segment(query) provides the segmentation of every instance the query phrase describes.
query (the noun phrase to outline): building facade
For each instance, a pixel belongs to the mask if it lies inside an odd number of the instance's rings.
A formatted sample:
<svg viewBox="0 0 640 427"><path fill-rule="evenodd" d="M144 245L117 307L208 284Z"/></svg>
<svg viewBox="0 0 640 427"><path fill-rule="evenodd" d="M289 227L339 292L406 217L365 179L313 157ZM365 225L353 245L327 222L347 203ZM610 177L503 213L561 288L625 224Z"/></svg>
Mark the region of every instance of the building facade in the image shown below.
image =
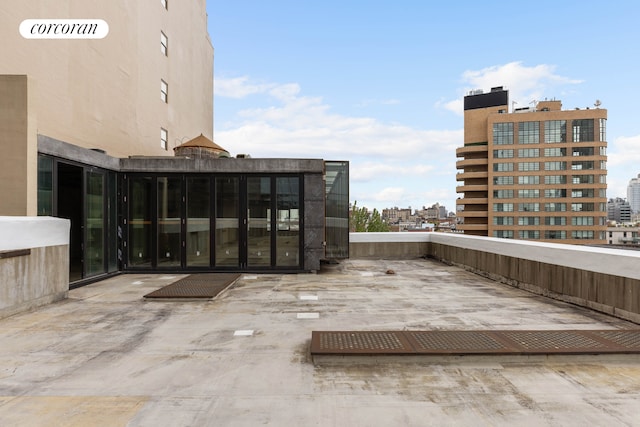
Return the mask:
<svg viewBox="0 0 640 427"><path fill-rule="evenodd" d="M608 227L606 231L607 239L607 243L610 245L625 245L637 247L640 243L639 230L637 227Z"/></svg>
<svg viewBox="0 0 640 427"><path fill-rule="evenodd" d="M45 215L71 219L69 282L78 285L120 271L316 271L325 256L348 257L348 162L326 162L321 159L235 159L213 141L213 49L207 31L206 0L180 1L71 0L63 2L10 0L0 11L0 22L9 29L0 69L0 136L5 154L0 160L0 215L30 216ZM99 18L109 23L109 33L104 39L56 40L23 39L18 28L25 19L78 19ZM325 231L325 210L331 210L331 231Z"/></svg>
<svg viewBox="0 0 640 427"><path fill-rule="evenodd" d="M631 209L633 213L640 213L640 173L637 178L632 178L629 182L627 189L627 199L630 205Z"/></svg>
<svg viewBox="0 0 640 427"><path fill-rule="evenodd" d="M467 234L483 236L581 244L604 244L607 217L606 196L606 130L607 110L598 108L590 109L561 110L561 101L540 101L532 108L522 108L509 113L509 100L508 91L499 86L489 92L475 91L464 97L464 146L457 149L457 180L463 183L456 188L460 195L457 201L458 229Z"/></svg>
<svg viewBox="0 0 640 427"><path fill-rule="evenodd" d="M631 208L629 204L626 199L620 198L614 198L616 199L611 199L607 202L608 220L613 221L620 223L629 222L631 221Z"/></svg>
<svg viewBox="0 0 640 427"><path fill-rule="evenodd" d="M42 135L89 149L102 150L115 157L135 155L172 155L175 146L202 133L208 138L213 139L213 48L208 36L205 0L163 2L159 0L123 1L68 0L63 2L7 0L0 9L0 21L4 27L3 59L0 63L0 120L5 140L11 144L13 157L0 160L0 195L3 200L2 215L36 215L36 161L31 154L37 151L37 135ZM80 19L89 17L102 19L109 24L109 33L104 39L55 40L23 38L19 32L21 21L28 19ZM17 193L14 186L19 186L23 189Z"/></svg>

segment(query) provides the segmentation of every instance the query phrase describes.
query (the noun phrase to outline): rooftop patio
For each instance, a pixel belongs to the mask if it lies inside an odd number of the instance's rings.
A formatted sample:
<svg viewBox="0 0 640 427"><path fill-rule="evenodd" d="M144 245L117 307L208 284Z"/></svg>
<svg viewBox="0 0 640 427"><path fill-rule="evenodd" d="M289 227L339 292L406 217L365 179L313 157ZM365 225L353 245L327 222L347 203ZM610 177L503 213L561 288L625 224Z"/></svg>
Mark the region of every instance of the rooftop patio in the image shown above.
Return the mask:
<svg viewBox="0 0 640 427"><path fill-rule="evenodd" d="M640 398L640 359L634 355L557 356L553 357L503 356L336 361L313 364L309 351L313 330L577 330L638 328L635 323L508 286L451 265L417 257L398 260L353 259L325 267L319 274L259 275L245 274L232 286L210 301L146 301L142 296L185 276L140 274L122 275L68 292L69 299L0 320L0 418L2 425L72 425L215 426L296 425L344 426L505 425L637 425L637 403Z"/></svg>

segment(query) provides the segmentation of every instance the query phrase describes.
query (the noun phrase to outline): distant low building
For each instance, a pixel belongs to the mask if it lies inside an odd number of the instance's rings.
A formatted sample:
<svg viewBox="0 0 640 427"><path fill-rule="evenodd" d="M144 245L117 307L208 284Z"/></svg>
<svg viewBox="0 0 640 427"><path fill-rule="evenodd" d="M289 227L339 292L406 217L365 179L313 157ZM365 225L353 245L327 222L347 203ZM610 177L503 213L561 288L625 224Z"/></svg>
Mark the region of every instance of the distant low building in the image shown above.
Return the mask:
<svg viewBox="0 0 640 427"><path fill-rule="evenodd" d="M631 207L629 203L626 199L620 198L616 198L614 199L610 199L607 203L608 220L613 221L619 223L631 222Z"/></svg>
<svg viewBox="0 0 640 427"><path fill-rule="evenodd" d="M640 240L638 232L639 232L640 228L636 227L608 227L606 232L607 240L608 245L640 245Z"/></svg>

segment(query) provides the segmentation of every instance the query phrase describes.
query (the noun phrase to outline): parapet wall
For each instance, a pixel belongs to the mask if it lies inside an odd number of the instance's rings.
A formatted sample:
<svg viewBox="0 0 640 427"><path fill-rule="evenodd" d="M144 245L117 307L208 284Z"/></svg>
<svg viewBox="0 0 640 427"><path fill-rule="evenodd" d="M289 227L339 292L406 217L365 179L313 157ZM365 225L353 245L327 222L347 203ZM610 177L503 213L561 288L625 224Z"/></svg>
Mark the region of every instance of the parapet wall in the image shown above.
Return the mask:
<svg viewBox="0 0 640 427"><path fill-rule="evenodd" d="M492 279L545 296L583 306L640 324L640 252L627 250L480 237L449 233L379 233L363 236L371 233L351 233L350 253L352 258L393 258L428 257L452 264ZM387 256L394 246L400 250L396 255Z"/></svg>
<svg viewBox="0 0 640 427"><path fill-rule="evenodd" d="M70 225L69 220L49 217L0 217L0 318L8 316L66 298L68 294L69 284L69 235Z"/></svg>

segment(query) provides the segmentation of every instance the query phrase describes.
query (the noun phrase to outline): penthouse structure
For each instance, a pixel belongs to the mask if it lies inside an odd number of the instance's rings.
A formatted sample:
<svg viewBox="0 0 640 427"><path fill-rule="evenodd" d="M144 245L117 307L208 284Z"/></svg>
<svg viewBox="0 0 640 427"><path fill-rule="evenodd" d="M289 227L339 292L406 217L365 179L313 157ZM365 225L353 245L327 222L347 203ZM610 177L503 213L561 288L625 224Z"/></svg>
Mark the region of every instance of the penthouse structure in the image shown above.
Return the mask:
<svg viewBox="0 0 640 427"><path fill-rule="evenodd" d="M231 158L229 152L213 142L213 47L208 34L206 0L168 2L156 0L126 1L70 0L62 2L9 0L0 11L0 22L6 30L0 73L0 137L4 154L0 160L0 216L52 216L70 219L69 278L72 286L123 271L197 271L220 270L247 271L318 271L321 257L347 256L348 250L348 163L331 163L318 159L285 159ZM18 31L23 21L102 19L110 28L103 39L26 39ZM325 203L327 199L332 218L327 225ZM327 235L340 236L341 244L336 246Z"/></svg>
<svg viewBox="0 0 640 427"><path fill-rule="evenodd" d="M474 91L464 98L464 146L457 149L457 180L462 183L456 188L460 196L457 201L459 228L466 234L494 237L580 244L604 244L607 217L606 178L606 129L607 111L598 107L572 110L562 110L560 100L540 101L531 107L517 109L509 113L509 92L501 87L493 87L490 92Z"/></svg>

